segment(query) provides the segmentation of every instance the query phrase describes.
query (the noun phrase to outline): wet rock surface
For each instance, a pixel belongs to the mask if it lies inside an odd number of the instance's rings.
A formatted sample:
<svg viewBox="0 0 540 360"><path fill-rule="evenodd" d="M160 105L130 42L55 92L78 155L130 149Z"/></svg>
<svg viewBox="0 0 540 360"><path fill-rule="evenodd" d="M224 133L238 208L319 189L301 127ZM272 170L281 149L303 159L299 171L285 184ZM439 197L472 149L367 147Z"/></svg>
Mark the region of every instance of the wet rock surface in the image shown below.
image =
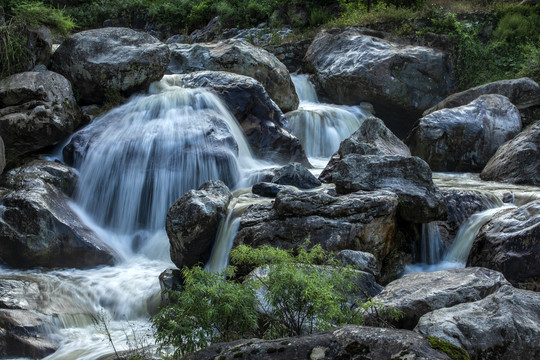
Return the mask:
<svg viewBox="0 0 540 360"><path fill-rule="evenodd" d="M272 54L261 48L252 45L245 40L231 39L214 43L194 44L168 44L171 51L171 63L168 69L173 73L186 73L207 70L230 72L251 77L260 82L273 100L283 112L295 110L298 106L298 98L287 68Z"/></svg>
<svg viewBox="0 0 540 360"><path fill-rule="evenodd" d="M439 171L476 172L481 171L500 146L518 134L521 129L521 123L519 111L507 98L501 95L484 95L466 105L450 109L445 109L434 112L420 119L405 141L410 148L412 154L425 160L433 171Z"/></svg>
<svg viewBox="0 0 540 360"><path fill-rule="evenodd" d="M461 304L448 308L436 310L423 316L414 330L422 335L436 337L463 348L470 354L472 359L537 359L540 355L540 344L537 340L540 336L540 293L517 289L510 286L504 286L495 293L479 301Z"/></svg>
<svg viewBox="0 0 540 360"><path fill-rule="evenodd" d="M66 267L85 268L103 265L112 265L118 256L111 248L100 240L95 233L84 224L68 204L69 199L63 191L72 191L75 176L73 171L61 164L42 162L37 162L13 170L3 175L2 184L6 188L1 195L2 217L0 221L0 236L2 240L0 248L0 257L11 266L20 268L43 267Z"/></svg>
<svg viewBox="0 0 540 360"><path fill-rule="evenodd" d="M221 180L213 180L205 183L198 190L190 190L175 202L167 212L166 229L171 246L170 254L172 260L179 269L185 266L190 267L208 261L216 236L219 224L225 215L232 195L226 185Z"/></svg>
<svg viewBox="0 0 540 360"><path fill-rule="evenodd" d="M416 358L445 360L450 359L447 355L433 349L425 338L413 332L405 330L375 328L358 326L343 326L325 332L302 336L272 340L250 339L212 345L208 348L186 357L187 360L207 359L215 356L223 360L236 358L253 359L300 359L319 360L326 359L330 360L362 358L369 359L407 359Z"/></svg>
<svg viewBox="0 0 540 360"><path fill-rule="evenodd" d="M505 182L517 184L526 184L540 186L540 121L537 121L514 138L502 145L488 162L480 174L481 179L486 180Z"/></svg>
<svg viewBox="0 0 540 360"><path fill-rule="evenodd" d="M480 266L500 271L513 285L524 289L540 291L540 242L540 199L519 207L504 210L494 215L492 219L483 226L474 240L471 251L467 260L467 266Z"/></svg>
<svg viewBox="0 0 540 360"><path fill-rule="evenodd" d="M397 309L403 312L403 316L395 325L400 328L413 329L416 325L421 316L435 310L450 307L458 304L478 301L494 293L501 287L505 285L510 285L501 273L489 269L472 267L468 268L434 272L430 273L418 273L408 274L388 284L381 293L374 297L374 301L382 303L386 307Z"/></svg>
<svg viewBox="0 0 540 360"><path fill-rule="evenodd" d="M63 42L53 55L51 63L51 69L62 74L69 79L80 95L80 101L85 104L102 103L106 100L107 96L115 96L119 94L127 96L137 91L144 90L154 81L161 79L165 72L169 63L169 51L167 46L151 35L126 28L117 27L83 31L72 35Z"/></svg>
<svg viewBox="0 0 540 360"><path fill-rule="evenodd" d="M76 102L70 82L62 75L49 71L43 72L27 72L15 74L0 81L0 131L5 147L7 161L9 162L24 154L53 145L70 135L82 122L81 112Z"/></svg>

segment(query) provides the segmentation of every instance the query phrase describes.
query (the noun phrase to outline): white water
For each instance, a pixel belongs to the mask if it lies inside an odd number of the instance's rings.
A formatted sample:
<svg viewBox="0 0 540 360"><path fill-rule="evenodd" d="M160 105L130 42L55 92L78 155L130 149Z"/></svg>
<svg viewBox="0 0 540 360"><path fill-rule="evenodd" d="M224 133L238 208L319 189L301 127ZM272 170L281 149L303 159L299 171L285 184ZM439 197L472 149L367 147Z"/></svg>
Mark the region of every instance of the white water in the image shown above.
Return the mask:
<svg viewBox="0 0 540 360"><path fill-rule="evenodd" d="M441 261L443 249L439 231L437 224L434 222L430 222L432 223L422 224L421 245L421 262L425 264L430 264L430 265L439 263Z"/></svg>
<svg viewBox="0 0 540 360"><path fill-rule="evenodd" d="M312 163L322 159L322 166L325 166L332 154L338 150L341 141L348 137L361 126L363 120L372 115L370 111L360 106L344 106L319 103L313 84L309 82L308 75L302 75L293 74L291 76L300 100L300 104L298 109L286 114L292 132L301 142L307 155Z"/></svg>

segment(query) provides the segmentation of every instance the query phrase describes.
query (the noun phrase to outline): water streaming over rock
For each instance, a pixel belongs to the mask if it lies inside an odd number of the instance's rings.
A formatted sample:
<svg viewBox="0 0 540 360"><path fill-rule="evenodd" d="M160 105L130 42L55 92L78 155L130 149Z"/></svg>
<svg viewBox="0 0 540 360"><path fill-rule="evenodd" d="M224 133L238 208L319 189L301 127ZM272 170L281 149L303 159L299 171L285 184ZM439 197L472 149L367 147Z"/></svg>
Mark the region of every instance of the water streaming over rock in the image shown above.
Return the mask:
<svg viewBox="0 0 540 360"><path fill-rule="evenodd" d="M286 114L292 132L301 142L307 155L311 159L324 159L326 162L332 154L338 150L341 141L349 136L360 127L364 119L372 115L369 110L360 106L343 106L319 103L313 84L309 82L308 75L291 75L300 100L300 104L298 109Z"/></svg>

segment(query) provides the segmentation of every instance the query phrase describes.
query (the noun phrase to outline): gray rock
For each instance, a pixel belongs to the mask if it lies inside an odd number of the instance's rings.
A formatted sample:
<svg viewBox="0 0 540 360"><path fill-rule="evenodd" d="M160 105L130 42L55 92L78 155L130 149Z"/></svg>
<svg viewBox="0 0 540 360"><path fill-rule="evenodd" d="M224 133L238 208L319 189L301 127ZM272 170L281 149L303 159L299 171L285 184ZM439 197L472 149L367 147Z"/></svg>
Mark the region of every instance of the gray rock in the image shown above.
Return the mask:
<svg viewBox="0 0 540 360"><path fill-rule="evenodd" d="M0 355L4 358L23 357L38 358L40 359L49 355L56 351L58 347L47 335L52 334L52 323L46 318L31 312L22 310L0 309Z"/></svg>
<svg viewBox="0 0 540 360"><path fill-rule="evenodd" d="M491 94L498 94L506 97L520 110L533 106L540 105L540 86L535 82L529 78L522 78L518 79L504 80L489 83L472 88L459 93L453 94L434 106L424 112L423 116L445 108L453 108L469 104L482 95Z"/></svg>
<svg viewBox="0 0 540 360"><path fill-rule="evenodd" d="M342 141L338 150L332 157L320 176L321 181L328 182L332 172L339 162L342 159L348 155L354 154L361 155L391 155L410 156L410 149L400 140L384 125L383 121L375 117L371 117L364 120L360 128L356 131L348 138Z"/></svg>
<svg viewBox="0 0 540 360"><path fill-rule="evenodd" d="M423 335L436 337L463 348L470 354L472 359L538 359L540 355L540 303L540 293L517 289L510 286L503 286L499 291L483 299L476 302L460 304L449 308L436 310L421 317L414 331Z"/></svg>
<svg viewBox="0 0 540 360"><path fill-rule="evenodd" d="M252 193L260 196L274 198L276 197L278 193L286 188L286 186L280 185L270 182L261 182L254 184L252 187Z"/></svg>
<svg viewBox="0 0 540 360"><path fill-rule="evenodd" d="M492 219L482 227L474 240L471 251L467 260L467 266L482 266L502 272L507 279L515 286L530 290L540 291L540 233L540 199L519 207L501 211L494 215Z"/></svg>
<svg viewBox="0 0 540 360"><path fill-rule="evenodd" d="M317 187L321 185L321 183L306 167L299 163L292 163L275 170L275 174L271 182L276 184L283 185L291 185L296 187L300 189L312 189Z"/></svg>
<svg viewBox="0 0 540 360"><path fill-rule="evenodd" d="M432 348L427 339L413 332L405 330L377 328L358 326L343 326L324 332L296 337L271 340L251 339L234 341L236 342L214 344L205 349L186 357L186 360L210 359L218 354L220 359L225 360L237 358L241 355L243 359L255 360L264 359L282 360L299 359L319 360L356 359L413 359L431 359L450 360L448 356Z"/></svg>
<svg viewBox="0 0 540 360"><path fill-rule="evenodd" d="M0 256L9 266L26 268L33 267L67 267L86 268L101 265L112 265L118 256L110 247L101 241L93 231L86 227L68 204L68 197L61 191L73 188L73 172L61 164L40 162L30 164L22 168L14 169L3 175L3 185L10 188L0 196L1 217L0 222Z"/></svg>
<svg viewBox="0 0 540 360"><path fill-rule="evenodd" d="M336 259L340 261L345 265L352 265L362 271L367 272L375 276L379 276L379 267L377 263L377 259L372 254L365 252L350 250L343 250L338 252L335 256Z"/></svg>
<svg viewBox="0 0 540 360"><path fill-rule="evenodd" d="M217 16L212 19L209 22L204 28L195 30L189 35L190 42L195 43L204 42L208 42L214 39L217 35L220 30L219 17Z"/></svg>
<svg viewBox="0 0 540 360"><path fill-rule="evenodd" d="M298 106L298 98L287 68L273 55L265 50L255 46L246 41L231 39L214 43L198 44L169 44L171 55L171 64L168 69L173 73L185 73L204 70L225 71L252 77L261 83L271 97L283 112L295 110Z"/></svg>
<svg viewBox="0 0 540 360"><path fill-rule="evenodd" d="M61 75L53 72L28 72L16 74L4 79L0 80L0 132L5 143L7 163L19 156L57 143L71 134L81 123L81 112L77 104L69 81Z"/></svg>
<svg viewBox="0 0 540 360"><path fill-rule="evenodd" d="M167 46L151 35L126 28L104 28L80 32L72 35L61 44L52 57L52 70L61 73L69 79L80 95L80 101L85 104L102 103L108 96L117 94L128 95L140 90L144 90L151 82L161 79L167 68L169 61L169 51Z"/></svg>
<svg viewBox="0 0 540 360"><path fill-rule="evenodd" d="M423 223L446 218L446 208L443 197L439 189L433 184L431 171L426 163L418 157L390 155L383 156L351 154L346 156L336 163L331 170L327 172L324 180L335 183L338 194L344 194L361 190L365 191L386 190L396 193L400 200L398 211L399 215L405 220L417 223Z"/></svg>
<svg viewBox="0 0 540 360"><path fill-rule="evenodd" d="M386 307L397 309L403 312L403 317L395 325L400 328L413 329L422 315L435 310L452 306L463 303L478 301L496 292L500 287L510 284L501 273L489 269L473 267L469 268L427 273L418 273L408 274L388 284L382 292L372 299L381 303Z"/></svg>
<svg viewBox="0 0 540 360"><path fill-rule="evenodd" d="M334 103L352 105L365 101L373 104L377 112L389 125L390 129L400 136L404 135L423 111L438 102L446 96L451 86L450 71L447 64L448 56L442 51L426 47L406 45L367 35L362 29L350 28L344 30L336 29L319 32L305 55L306 69L314 74L316 82ZM393 113L389 116L382 115L389 112Z"/></svg>
<svg viewBox="0 0 540 360"><path fill-rule="evenodd" d="M1 137L0 138L0 175L2 174L6 164L5 153L5 148L4 143Z"/></svg>
<svg viewBox="0 0 540 360"><path fill-rule="evenodd" d="M168 211L166 221L166 230L171 246L171 259L179 269L185 266L191 267L199 263L206 263L209 259L216 236L219 224L226 214L227 208L232 198L232 195L226 185L221 180L213 180L205 183L198 190L190 190L175 202Z"/></svg>
<svg viewBox="0 0 540 360"><path fill-rule="evenodd" d="M282 112L270 98L260 83L252 78L225 72L211 71L205 71L181 75L173 75L167 76L163 79L172 85L177 85L189 88L207 88L218 95L227 105L240 124L256 156L263 159L267 159L277 163L299 162L305 165L310 165L299 140L289 132L287 122Z"/></svg>
<svg viewBox="0 0 540 360"><path fill-rule="evenodd" d="M521 129L521 123L519 111L507 98L501 95L483 95L469 104L451 109L439 110L422 118L405 141L409 145L412 154L423 159L429 164L433 171L480 171L503 143L513 138Z"/></svg>
<svg viewBox="0 0 540 360"><path fill-rule="evenodd" d="M514 138L502 145L488 162L480 174L481 179L519 184L527 184L540 186L540 121L537 121Z"/></svg>
<svg viewBox="0 0 540 360"><path fill-rule="evenodd" d="M287 68L289 72L297 72L301 71L302 66L304 57L313 39L307 39L298 41L282 43L277 45L268 45L264 46L264 49L275 55Z"/></svg>
<svg viewBox="0 0 540 360"><path fill-rule="evenodd" d="M242 216L239 231L234 241L235 245L246 244L255 247L265 244L285 249L296 248L309 239L311 246L318 244L327 251L338 251L346 249L370 252L378 259L379 266L392 249L397 247L395 216L397 205L397 198L394 194L382 191L369 193L359 192L341 196L334 196L322 190L307 192L298 192L288 188L279 192L273 204L261 204L249 206Z"/></svg>
<svg viewBox="0 0 540 360"><path fill-rule="evenodd" d="M40 307L42 296L38 283L26 280L12 279L0 279L0 308L5 309L36 310Z"/></svg>

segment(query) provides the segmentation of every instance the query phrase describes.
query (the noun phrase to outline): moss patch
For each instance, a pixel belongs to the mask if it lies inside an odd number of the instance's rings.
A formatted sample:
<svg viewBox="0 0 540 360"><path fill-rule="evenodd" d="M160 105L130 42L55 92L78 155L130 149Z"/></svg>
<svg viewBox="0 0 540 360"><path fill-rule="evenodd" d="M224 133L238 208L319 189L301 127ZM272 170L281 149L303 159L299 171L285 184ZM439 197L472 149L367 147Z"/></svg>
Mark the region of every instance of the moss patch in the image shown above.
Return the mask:
<svg viewBox="0 0 540 360"><path fill-rule="evenodd" d="M427 337L430 344L433 349L438 350L445 353L451 358L455 360L470 360L469 354L462 348L440 339L435 337Z"/></svg>

